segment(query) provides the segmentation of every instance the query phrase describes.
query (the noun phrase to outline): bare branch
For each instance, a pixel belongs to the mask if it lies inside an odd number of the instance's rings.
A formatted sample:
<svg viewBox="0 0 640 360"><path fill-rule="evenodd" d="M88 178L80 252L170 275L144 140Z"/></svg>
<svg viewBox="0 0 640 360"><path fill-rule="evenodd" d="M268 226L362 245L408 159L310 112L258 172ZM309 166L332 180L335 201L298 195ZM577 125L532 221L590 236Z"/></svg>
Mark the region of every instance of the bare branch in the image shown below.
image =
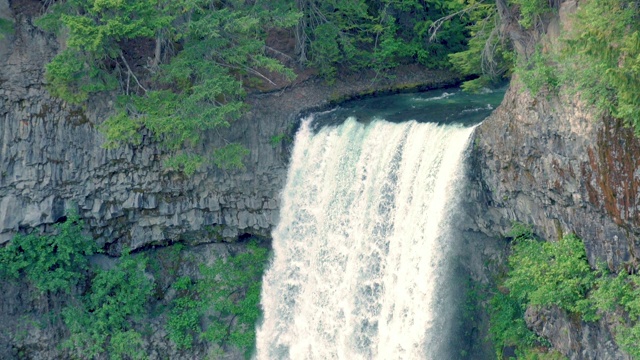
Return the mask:
<svg viewBox="0 0 640 360"><path fill-rule="evenodd" d="M457 16L461 17L466 14L467 14L485 4L479 2L454 13L450 14L438 19L432 23L428 31L429 35L429 42L432 42L436 40L437 34L441 27L448 21Z"/></svg>
<svg viewBox="0 0 640 360"><path fill-rule="evenodd" d="M138 79L135 75L131 69L122 52L119 53L120 57L127 69L129 74L131 75L141 89L146 93L147 91L147 89L140 83Z"/></svg>
<svg viewBox="0 0 640 360"><path fill-rule="evenodd" d="M271 47L265 45L264 47L265 49L270 51L287 58L288 59L292 61L294 61L295 60L288 55L282 52Z"/></svg>
<svg viewBox="0 0 640 360"><path fill-rule="evenodd" d="M275 86L277 86L277 84L264 75L262 74L258 71L252 68L245 66L245 70L246 70L251 73L262 78L267 81L271 84Z"/></svg>

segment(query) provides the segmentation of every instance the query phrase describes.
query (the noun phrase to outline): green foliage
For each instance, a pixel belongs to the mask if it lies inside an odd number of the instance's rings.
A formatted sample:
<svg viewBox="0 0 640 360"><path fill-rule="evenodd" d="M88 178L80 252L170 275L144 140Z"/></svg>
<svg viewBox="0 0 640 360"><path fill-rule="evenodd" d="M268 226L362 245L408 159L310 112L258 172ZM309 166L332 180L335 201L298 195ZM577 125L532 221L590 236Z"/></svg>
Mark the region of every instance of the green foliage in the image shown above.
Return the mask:
<svg viewBox="0 0 640 360"><path fill-rule="evenodd" d="M268 258L268 250L260 247L254 242L247 244L247 251L224 259L220 259L210 266L200 266L201 279L195 280L185 277L180 278L172 285L178 294L173 302L167 323L168 335L178 348L190 348L196 338L209 341L221 347L228 344L242 350L248 355L255 345L255 325L260 315L259 303L262 274ZM200 327L206 314L211 314L205 327Z"/></svg>
<svg viewBox="0 0 640 360"><path fill-rule="evenodd" d="M179 170L183 172L188 176L192 175L201 166L204 161L202 156L190 153L181 153L174 156L165 161L164 166L167 168Z"/></svg>
<svg viewBox="0 0 640 360"><path fill-rule="evenodd" d="M530 227L520 224L515 224L509 236L513 239L512 252L508 260L509 269L505 278L499 283L499 290L490 301L489 311L490 319L490 334L495 345L498 357L502 357L502 349L507 346L514 346L519 359L558 359L559 354L538 351L548 346L546 340L537 337L534 333L527 329L524 320L524 312L528 306L555 306L577 316L583 321L597 321L605 314L625 314L618 321L619 325L615 329L616 343L634 359L640 359L640 350L637 346L640 340L640 275L627 275L624 271L614 277L603 270L594 271L589 267L582 241L574 235L567 235L557 242L542 242L535 239ZM605 265L601 264L600 268L605 269Z"/></svg>
<svg viewBox="0 0 640 360"><path fill-rule="evenodd" d="M629 275L625 272L621 272L616 276L612 276L604 272L596 281L595 288L590 295L589 300L594 310L594 314L586 320L598 320L604 312L610 313L615 312L619 313L624 312L629 320L620 319L621 324L627 324L616 327L615 340L621 348L635 359L640 359L640 349L637 344L640 344L640 275Z"/></svg>
<svg viewBox="0 0 640 360"><path fill-rule="evenodd" d="M542 23L541 16L551 12L552 8L550 7L549 0L509 0L510 3L516 5L519 10L519 18L518 20L521 26L522 26L526 29L530 29L537 25Z"/></svg>
<svg viewBox="0 0 640 360"><path fill-rule="evenodd" d="M250 76L270 81L265 74L280 73L292 79L294 73L276 60L265 55L264 38L269 27L290 27L296 23L299 17L288 2L248 3L232 0L216 2L201 0L183 0L172 2L121 0L108 0L97 2L86 0L58 1L37 23L44 29L51 31L67 30L69 35L67 43L68 49L55 57L47 67L47 80L52 94L72 103L83 103L93 94L119 88L123 95L119 102L119 111L102 125L109 147L140 143L142 139L141 130L148 129L160 143L173 153L191 153L169 160L170 165L190 173L203 164L202 157L191 154L208 130L228 126L245 111L243 82ZM241 159L246 153L236 145L218 152L225 157L212 162L224 167L242 168ZM141 55L149 57L147 63L142 63L132 53L134 46L155 41L155 52Z"/></svg>
<svg viewBox="0 0 640 360"><path fill-rule="evenodd" d="M524 318L524 314L528 303L522 299L522 294L512 290L505 286L505 282L511 280L510 276L513 270L514 261L509 257L509 271L504 278L499 281L498 286L493 295L489 301L488 309L489 319L489 334L496 350L497 359L503 359L503 349L507 347L515 347L518 352L525 352L537 346L542 344L546 345L546 341L527 328ZM532 229L530 226L520 223L514 223L511 230L507 235L511 239L513 244L527 243L531 241L535 241Z"/></svg>
<svg viewBox="0 0 640 360"><path fill-rule="evenodd" d="M271 144L273 148L283 143L287 143L292 141L291 136L288 136L290 135L284 133L280 133L280 134L275 135L270 138L270 144Z"/></svg>
<svg viewBox="0 0 640 360"><path fill-rule="evenodd" d="M544 341L527 328L524 318L525 306L516 298L505 291L506 293L499 291L494 294L489 303L488 310L490 318L489 329L489 333L495 347L497 358L502 359L502 352L505 347L513 346L522 349L528 349L535 346Z"/></svg>
<svg viewBox="0 0 640 360"><path fill-rule="evenodd" d="M235 143L231 143L221 148L216 149L214 152L214 162L219 168L224 169L244 169L243 158L249 154L249 150L240 144Z"/></svg>
<svg viewBox="0 0 640 360"><path fill-rule="evenodd" d="M463 90L471 92L477 92L484 88L492 85L509 75L514 62L514 55L508 44L500 35L498 25L499 17L494 3L485 3L473 1L467 1L467 16L469 24L466 28L469 34L468 46L465 50L450 54L449 59L453 69L464 75L474 75L479 77L462 83Z"/></svg>
<svg viewBox="0 0 640 360"><path fill-rule="evenodd" d="M354 69L369 68L379 72L392 68L404 62L418 62L431 67L447 67L446 57L449 53L463 50L467 40L464 28L464 19L455 18L441 26L436 39L429 40L429 27L438 19L461 9L462 3L455 1L431 0L426 1L408 0L334 0L328 1L305 0L296 2L302 15L297 30L297 38L301 61L308 61L319 70L320 74L331 80L336 75L338 66Z"/></svg>
<svg viewBox="0 0 640 360"><path fill-rule="evenodd" d="M550 47L542 51L539 47L529 59L519 59L516 70L526 87L535 95L546 89L553 92L561 88L570 93L576 93L587 103L593 106L598 116L611 116L622 120L624 124L633 128L636 134L640 136L640 82L635 79L640 78L640 13L637 1L631 0L592 0L580 5L577 9L570 26L561 38L558 49ZM541 15L552 10L546 0L510 0L520 8L520 22L526 29L540 22Z"/></svg>
<svg viewBox="0 0 640 360"><path fill-rule="evenodd" d="M285 0L256 2L236 1L181 0L169 2L126 0L62 0L54 3L36 23L45 30L68 35L67 49L59 54L47 65L46 78L51 94L72 103L82 104L91 96L100 92L118 90L122 95L115 115L101 125L108 148L127 144L140 145L146 130L174 156L167 161L167 166L191 174L206 163L207 155L195 154L203 139L215 129L228 126L245 112L245 85L258 82L276 84L268 78L276 73L293 79L294 72L266 53L265 39L270 30L294 27L300 63L314 65L320 74L330 81L337 75L337 69L373 69L379 73L405 62L419 63L432 67L447 67L447 54L465 50L469 30L481 34L478 38L487 39L488 33L479 28L468 30L467 25L479 16L496 18L495 7L475 0L459 1L443 0ZM212 164L225 168L240 168L247 150L231 143L227 148L214 151ZM502 67L504 51L492 52L498 55L482 65L465 66L466 61L479 54L476 48L456 61L466 74L477 73L480 67ZM432 26L442 17L462 10L468 4L479 5L472 15L464 11L438 26L438 33L431 37ZM492 47L501 46L491 34Z"/></svg>
<svg viewBox="0 0 640 360"><path fill-rule="evenodd" d="M515 71L519 76L526 88L535 96L541 93L544 88L550 93L554 93L557 91L560 84L560 80L558 77L556 67L553 65L549 54L545 54L539 46L534 53L526 60L520 59L521 63L516 67Z"/></svg>
<svg viewBox="0 0 640 360"><path fill-rule="evenodd" d="M74 104L79 104L87 100L90 95L99 92L113 90L117 87L117 81L113 76L92 62L88 55L73 49L67 49L56 56L50 63L46 65L46 73L45 77L48 83L48 89L52 95Z"/></svg>
<svg viewBox="0 0 640 360"><path fill-rule="evenodd" d="M595 282L595 278L588 264L582 241L574 235L567 235L555 243L538 241L534 237L531 228L522 224L514 224L509 236L512 237L512 252L508 260L509 270L500 286L504 291L497 292L490 302L490 332L500 359L502 355L502 349L506 346L515 346L519 354L518 358L532 359L557 357L546 352L542 354L533 348L549 345L547 341L539 337L526 327L524 320L524 312L528 306L549 306L554 305L571 313L580 313L591 312L588 307L589 303L585 299L587 293Z"/></svg>
<svg viewBox="0 0 640 360"><path fill-rule="evenodd" d="M2 39L5 35L9 35L14 33L14 25L12 21L1 18L0 19L0 39Z"/></svg>
<svg viewBox="0 0 640 360"><path fill-rule="evenodd" d="M117 86L117 75L127 64L116 62L124 58L121 46L123 41L139 38L154 38L159 31L168 26L172 19L159 9L156 1L118 0L108 0L96 2L88 0L69 0L58 2L51 6L51 10L36 22L45 30L58 31L62 28L68 29L67 49L56 56L46 68L46 75L50 92L54 95L72 103L81 104L92 94L104 91L114 90ZM115 69L111 69L114 61L118 64Z"/></svg>
<svg viewBox="0 0 640 360"><path fill-rule="evenodd" d="M145 274L148 259L140 255L134 257L126 250L112 270L90 270L87 257L96 251L93 240L82 235L82 223L76 215L70 215L67 222L55 225L56 233L48 236L20 235L0 250L0 274L4 279L25 277L41 291L68 291L72 296L60 313L70 335L62 344L77 358L146 359L140 321L149 313L148 304L153 295L154 281ZM190 349L195 341L205 341L214 344L214 352L230 345L249 354L255 344L255 325L261 313L259 305L262 274L268 258L268 251L253 241L246 246L246 251L215 262L210 266L201 266L199 278L194 280L185 276L179 278L171 285L177 294L168 309L159 308L167 317L166 329L170 339L180 349ZM176 265L181 259L181 245L175 245L166 255L162 263L155 262L156 269L167 271L166 276L175 277ZM70 290L78 288L79 284L86 285L84 293L80 295Z"/></svg>
<svg viewBox="0 0 640 360"><path fill-rule="evenodd" d="M627 126L633 127L637 135L640 135L640 84L637 80L640 76L640 15L637 2L628 0L592 0L579 7L576 13L572 30L567 34L562 55L565 80L568 84L574 85L582 98L594 106L602 114L609 114L624 121Z"/></svg>
<svg viewBox="0 0 640 360"><path fill-rule="evenodd" d="M0 275L16 278L24 276L41 292L52 291L61 291L69 292L86 274L88 270L88 262L85 256L93 254L96 250L95 243L81 232L83 224L75 214L70 214L66 222L55 225L55 235L37 235L33 233L29 235L18 235L6 246L0 249Z"/></svg>
<svg viewBox="0 0 640 360"><path fill-rule="evenodd" d="M572 313L581 313L585 307L582 301L594 282L594 277L586 259L586 255L582 241L573 235L568 235L556 242L542 242L532 239L520 239L515 242L512 247L513 252L509 258L509 265L511 269L504 284L510 290L510 295L523 304L548 306L555 305Z"/></svg>
<svg viewBox="0 0 640 360"><path fill-rule="evenodd" d="M203 304L199 301L194 282L189 277L185 276L179 278L172 284L172 288L178 293L172 303L172 307L168 315L166 328L168 332L169 338L179 349L191 349L194 340L194 336L200 331L200 317L202 316Z"/></svg>
<svg viewBox="0 0 640 360"><path fill-rule="evenodd" d="M64 344L80 356L93 358L106 353L110 359L121 359L125 358L142 359L147 358L142 351L142 335L134 329L135 320L140 318L145 313L145 306L151 294L153 282L144 275L146 259L142 257L133 258L126 251L116 267L110 270L100 270L92 280L89 292L83 296L79 305L74 307L69 307L63 310L63 318L72 336Z"/></svg>

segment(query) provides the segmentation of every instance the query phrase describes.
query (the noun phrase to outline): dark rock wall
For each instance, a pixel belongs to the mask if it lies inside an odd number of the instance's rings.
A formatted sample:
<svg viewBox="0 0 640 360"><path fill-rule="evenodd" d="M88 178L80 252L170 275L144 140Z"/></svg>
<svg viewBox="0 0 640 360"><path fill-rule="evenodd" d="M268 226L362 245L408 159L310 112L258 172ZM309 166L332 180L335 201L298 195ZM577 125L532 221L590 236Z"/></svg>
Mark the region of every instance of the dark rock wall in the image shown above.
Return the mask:
<svg viewBox="0 0 640 360"><path fill-rule="evenodd" d="M32 25L33 15L14 12L15 34L2 40L0 54L0 135L0 243L9 240L16 231L53 223L63 216L66 209L76 208L82 217L88 220L92 233L102 244L120 240L135 249L149 243L186 237L208 226L224 225L219 236L229 239L246 232L266 235L277 217L277 196L286 169L282 149L268 146L269 136L285 129L283 121L259 122L258 126L245 126L222 135L231 142L241 136L253 155L247 160L247 172L225 172L212 170L187 178L178 173L165 171L161 165L165 155L146 140L142 146L107 150L102 148L103 137L97 128L112 110L111 98L94 98L86 108L70 106L50 97L44 87L43 67L61 47L57 39L41 32ZM205 146L216 146L222 139L211 137Z"/></svg>
<svg viewBox="0 0 640 360"><path fill-rule="evenodd" d="M480 158L478 171L485 187L491 195L489 211L497 216L487 216L485 230L502 233L512 219L535 225L537 233L548 240L553 240L572 231L584 239L589 259L592 265L605 260L613 271L623 266L637 266L639 253L640 199L638 195L640 155L640 142L631 129L623 127L616 119L596 117L596 111L574 97L565 95L559 96L544 94L533 98L515 78L501 106L477 130L474 149ZM576 0L562 2L558 15L550 21L547 41L553 42L577 5Z"/></svg>
<svg viewBox="0 0 640 360"><path fill-rule="evenodd" d="M639 226L640 142L631 129L623 127L618 120L598 117L595 111L574 96L543 94L533 97L515 76L502 104L476 131L472 151L472 198L477 200L468 207L474 215L472 222L483 233L496 236L507 233L513 220L532 225L537 235L551 242L568 233L574 233L584 240L589 262L593 266L604 261L612 271L637 271L640 253ZM553 346L571 359L628 359L627 355L621 352L613 340L612 331L615 323L606 318L596 323L586 323L557 309L528 309L526 321L531 328L551 341ZM557 15L549 19L547 37L542 41L555 42L564 25L569 24L568 17L579 5L577 1L569 0L562 2Z"/></svg>
<svg viewBox="0 0 640 360"><path fill-rule="evenodd" d="M271 145L272 136L291 133L294 129L297 114L304 110L328 105L330 99L339 100L365 93L409 87L444 85L456 80L450 73L411 69L390 80L374 82L366 74L344 79L331 87L318 80L311 80L266 94L249 95L250 112L231 127L209 135L200 150L204 153L209 149L231 142L241 142L252 152L245 160L246 171L224 171L210 167L188 177L162 168L162 162L167 156L146 137L141 146L127 146L112 150L102 148L104 139L98 128L113 110L112 97L94 97L86 107L70 106L48 94L44 82L44 66L64 45L64 41L42 32L33 26L33 20L43 5L37 0L9 2L0 0L0 16L15 20L15 33L0 40L0 193L0 244L7 241L18 231L52 224L63 216L67 209L76 209L89 225L96 240L116 254L124 244L134 249L179 240L195 243L216 240L232 240L243 234L268 235L278 216L279 194L285 179L289 144Z"/></svg>
<svg viewBox="0 0 640 360"><path fill-rule="evenodd" d="M591 265L605 260L613 270L628 262L635 263L639 244L634 230L637 220L637 178L636 169L638 141L630 130L609 119L594 119L589 111L567 98L557 99L533 98L514 81L501 107L479 127L476 134L475 149L479 154L480 172L485 187L491 194L489 209L491 215L481 220L487 232L504 233L512 220L532 224L541 237L552 241L567 233L575 233L584 240Z"/></svg>
<svg viewBox="0 0 640 360"><path fill-rule="evenodd" d="M618 324L613 316L605 316L597 322L588 323L567 314L555 307L549 308L530 308L526 310L525 319L529 327L552 342L554 348L572 360L583 359L606 360L632 360L630 356L620 351L610 330Z"/></svg>
<svg viewBox="0 0 640 360"><path fill-rule="evenodd" d="M372 83L369 76L361 74L337 81L332 87L318 80L309 80L274 92L249 95L250 112L233 126L207 138L202 151L229 141L240 141L252 151L245 161L247 171L224 171L208 168L189 178L161 167L166 155L146 138L142 146L106 150L101 147L104 139L97 128L113 109L110 97L94 98L86 108L70 106L49 96L44 87L43 67L65 43L34 28L32 19L42 5L37 1L11 2L0 0L0 16L15 21L15 32L0 40L0 243L6 242L18 231L33 228L45 229L62 217L67 209L75 209L86 220L95 239L116 254L124 244L136 248L178 240L194 243L234 239L243 233L267 235L278 219L279 195L286 176L288 144L271 145L271 136L293 133L299 112L328 105L332 101L369 93L422 85L441 86L455 80L450 74L412 69L400 71L394 79ZM590 264L605 261L615 270L637 266L640 253L639 180L640 143L630 130L613 120L594 118L593 111L572 97L531 97L515 80L507 93L503 104L476 130L471 149L471 179L464 220L465 242L473 249L465 259L466 267L480 281L489 281L486 259L500 259L503 245L490 239L507 232L513 220L533 224L538 235L551 241L571 231L584 239ZM529 310L527 323L572 359L625 359L611 340L610 325L607 321L592 325L581 323L556 310ZM35 313L57 303L22 300L26 290L3 286L0 317L17 320L21 313ZM32 329L20 340L6 331L0 337L0 353L11 354L17 344L43 346L41 358L48 358L47 346L58 340L54 332L43 334ZM549 33L556 34L576 2L564 1L558 17L550 20ZM491 245L479 245L484 238Z"/></svg>

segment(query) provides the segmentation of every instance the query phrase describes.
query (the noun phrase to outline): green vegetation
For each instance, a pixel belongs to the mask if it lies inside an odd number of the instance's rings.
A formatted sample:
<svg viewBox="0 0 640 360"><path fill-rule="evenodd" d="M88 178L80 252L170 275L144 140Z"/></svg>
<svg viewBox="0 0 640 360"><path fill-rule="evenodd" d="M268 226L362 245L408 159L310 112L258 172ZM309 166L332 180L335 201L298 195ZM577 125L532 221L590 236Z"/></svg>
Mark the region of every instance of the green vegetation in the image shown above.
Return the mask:
<svg viewBox="0 0 640 360"><path fill-rule="evenodd" d="M509 3L513 5L518 9L519 17L518 21L520 25L526 29L531 29L541 25L542 21L541 17L549 13L553 10L549 0L509 0ZM542 32L542 29L538 30Z"/></svg>
<svg viewBox="0 0 640 360"><path fill-rule="evenodd" d="M596 280L593 292L589 296L589 303L594 311L585 319L589 321L599 320L603 313L617 314L619 325L616 329L615 339L619 346L634 359L640 359L640 316L640 275L636 274L630 275L625 272L621 272L617 275L608 274L606 271L602 271L599 278Z"/></svg>
<svg viewBox="0 0 640 360"><path fill-rule="evenodd" d="M87 274L89 270L87 256L97 252L93 240L82 233L82 224L77 215L70 215L66 222L55 225L54 235L48 236L41 236L34 233L27 235L18 235L6 246L0 249L0 276L7 278L17 279L24 277L41 292L55 292L59 291L68 292L78 284Z"/></svg>
<svg viewBox="0 0 640 360"><path fill-rule="evenodd" d="M14 30L14 27L13 22L2 18L0 18L0 39L4 38L4 36L9 34L13 34Z"/></svg>
<svg viewBox="0 0 640 360"><path fill-rule="evenodd" d="M205 158L193 151L208 130L228 126L243 113L244 82L249 77L256 77L272 82L265 74L279 73L292 78L293 72L265 53L264 39L269 28L294 26L299 16L283 1L248 3L230 0L217 2L184 0L162 3L156 1L110 0L97 2L85 0L57 1L38 22L41 27L50 31L58 31L63 28L68 31L67 49L55 57L47 67L46 77L52 94L72 103L83 103L89 96L104 91L117 90L121 95L118 112L104 123L102 128L107 138L107 147L119 146L126 143L139 144L142 140L142 129L148 129L163 146L174 153L186 149L189 155L171 159L169 166L191 173L205 162ZM230 144L219 152L214 163L222 168L237 167L247 150L237 144Z"/></svg>
<svg viewBox="0 0 640 360"><path fill-rule="evenodd" d="M371 68L379 72L394 67L403 62L416 62L432 67L446 67L446 54L463 50L467 40L464 28L466 19L454 18L439 28L438 36L430 40L429 30L436 20L461 9L463 4L457 1L433 0L422 1L412 0L362 0L358 1L344 0L321 1L317 0L297 0L296 4L302 16L296 28L296 38L300 61L315 66L321 74L330 79L336 76L338 66L356 69Z"/></svg>
<svg viewBox="0 0 640 360"><path fill-rule="evenodd" d="M582 98L599 110L601 114L608 115L621 119L635 130L636 135L640 135L640 82L636 80L640 78L640 14L637 1L627 0L592 0L580 7L576 13L573 27L564 39L565 45L560 55L566 83L574 86Z"/></svg>
<svg viewBox="0 0 640 360"><path fill-rule="evenodd" d="M507 42L500 33L500 22L495 3L491 2L468 0L465 13L469 19L467 30L470 36L467 49L448 55L453 68L464 75L471 75L478 77L465 82L461 86L465 91L476 92L501 80L511 73L514 61L514 53Z"/></svg>
<svg viewBox="0 0 640 360"><path fill-rule="evenodd" d="M546 91L548 95L552 94L556 94L561 83L557 73L557 69L552 65L553 63L550 54L544 53L539 46L529 59L521 59L519 64L515 69L515 73L519 75L520 79L527 89L533 94L541 94Z"/></svg>
<svg viewBox="0 0 640 360"><path fill-rule="evenodd" d="M210 266L201 266L194 279L187 276L175 278L182 259L182 246L177 244L153 261L148 261L145 255L132 255L126 250L111 269L90 268L87 257L97 252L93 240L83 235L83 223L73 214L64 223L56 224L54 235L18 235L0 251L0 279L25 279L34 285L41 296L51 296L55 292L65 294L66 304L51 316L63 322L70 335L61 344L76 358L144 359L143 335L151 318L166 315L166 329L170 340L180 349L190 348L196 342L208 344L221 351L231 346L248 353L253 349L255 339L255 324L260 314L259 300L262 274L268 258L268 250L258 246L255 241L249 243L246 251L216 261ZM151 309L152 297L163 300L165 296L161 282L174 289L176 293L169 306Z"/></svg>
<svg viewBox="0 0 640 360"><path fill-rule="evenodd" d="M488 17L481 21L476 15L475 24L470 26L475 37L469 40L469 50L451 55L454 67L465 74L483 74L480 78L464 85L470 90L478 89L477 82L494 73L486 68L486 53L497 54L498 63L503 64L506 68L513 67L527 89L534 95L542 93L553 94L559 90L579 95L582 100L594 107L597 115L621 119L624 124L633 128L636 134L640 137L640 84L637 80L640 76L640 13L637 0L591 0L580 4L571 19L570 26L561 37L557 45L543 40L544 48L539 46L533 54L517 59L504 55L504 45L491 37L485 40L487 31L474 33L475 28L485 29L492 27L486 25ZM547 0L509 0L513 10L517 10L519 23L522 27L540 35L544 33L542 18L555 11ZM480 57L482 66L477 66ZM482 14L476 10L475 14Z"/></svg>
<svg viewBox="0 0 640 360"><path fill-rule="evenodd" d="M64 0L55 2L37 22L42 29L68 35L66 50L57 55L46 67L46 78L51 94L71 103L84 105L90 97L103 92L113 92L120 94L116 113L100 126L110 147L141 143L148 133L174 156L165 163L167 167L190 174L207 163L226 169L240 169L248 150L239 144L231 143L208 154L197 152L204 137L216 129L229 126L247 110L244 101L247 87L262 89L271 87L284 78L293 79L295 73L276 58L314 68L330 82L339 71L373 69L379 74L402 63L417 63L440 68L448 66L447 54L465 50L469 20L467 16L451 17L445 23L436 20L464 9L464 1L442 0L333 0L222 1L184 0L168 2L124 0ZM266 39L275 33L295 43L295 55L291 48L287 54L266 45Z"/></svg>
<svg viewBox="0 0 640 360"><path fill-rule="evenodd" d="M555 306L584 321L594 321L599 319L605 314L618 319L619 326L615 330L616 341L621 348L635 359L640 359L640 349L637 345L640 341L640 276L627 274L623 272L614 277L601 270L594 271L589 266L582 241L574 235L568 235L556 242L544 242L536 240L528 227L517 224L512 232L512 252L508 260L508 270L489 304L490 324L490 334L495 345L498 358L502 358L502 352L505 347L515 347L518 358L533 359L539 358L556 359L559 354L551 354L546 351L549 345L548 341L539 337L526 327L524 320L524 312L528 306Z"/></svg>
<svg viewBox="0 0 640 360"><path fill-rule="evenodd" d="M145 276L146 259L142 257L133 258L126 252L119 260L115 268L108 270L99 270L91 281L91 286L87 293L80 299L80 304L63 309L63 318L71 334L69 339L64 343L79 357L94 358L102 354L108 354L109 358L118 360L129 357L135 359L141 359L146 358L142 349L142 336L134 327L136 320L140 320L145 312L145 306L151 294L153 282Z"/></svg>
<svg viewBox="0 0 640 360"><path fill-rule="evenodd" d="M592 0L580 5L571 26L558 49L539 49L518 59L500 29L504 28L495 2L484 0L331 0L223 1L183 0L169 2L122 0L62 0L54 3L36 23L45 30L68 34L67 49L56 56L47 67L46 77L51 94L72 103L84 104L90 96L104 92L120 93L117 112L101 126L109 147L141 143L148 133L173 155L165 163L166 167L189 174L206 165L214 165L224 169L241 169L248 150L240 144L223 141L226 145L203 154L202 141L216 129L227 127L248 109L244 101L248 88L269 89L285 78L292 79L296 74L283 63L314 67L329 82L343 71L369 69L384 77L384 71L404 63L418 63L435 68L450 67L464 75L478 76L462 85L466 90L477 91L516 72L531 92L552 94L559 89L574 89L602 114L621 119L640 133L640 82L634 80L640 76L640 14L636 0ZM556 10L557 3L546 0L507 0L506 4L523 30L539 35L544 33L544 20ZM269 37L291 43L295 49L278 50L266 45ZM0 30L8 25L0 21Z"/></svg>
<svg viewBox="0 0 640 360"><path fill-rule="evenodd" d="M271 137L270 142L273 148L283 143L288 143L292 141L291 136L288 135L284 133L280 133L282 134L278 134Z"/></svg>
<svg viewBox="0 0 640 360"><path fill-rule="evenodd" d="M179 349L189 349L196 338L217 344L220 348L229 345L242 350L248 357L255 344L255 324L260 315L259 301L260 297L261 277L268 258L268 250L260 247L254 242L247 244L247 251L224 259L219 259L210 266L200 266L201 279L192 279L186 276L178 278L172 286L178 294L172 304L167 323L169 336Z"/></svg>

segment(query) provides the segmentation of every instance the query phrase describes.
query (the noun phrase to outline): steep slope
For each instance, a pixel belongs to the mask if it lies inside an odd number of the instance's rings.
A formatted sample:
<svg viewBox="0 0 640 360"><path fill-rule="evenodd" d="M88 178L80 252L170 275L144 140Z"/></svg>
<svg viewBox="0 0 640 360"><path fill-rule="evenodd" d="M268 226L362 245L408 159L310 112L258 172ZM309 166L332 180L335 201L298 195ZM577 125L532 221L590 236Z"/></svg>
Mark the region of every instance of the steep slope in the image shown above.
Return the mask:
<svg viewBox="0 0 640 360"><path fill-rule="evenodd" d="M474 158L475 193L487 196L479 198L476 207L483 208L476 217L475 224L487 234L505 234L514 220L533 225L535 233L548 241L555 241L565 234L574 233L584 240L589 262L593 268L600 262L605 262L611 271L635 271L638 267L640 224L638 186L640 182L640 142L631 129L623 127L619 120L595 117L595 110L578 100L578 96L532 96L515 76L502 104L478 129L475 135ZM570 316L557 308L543 309L530 308L527 312L527 324L539 334L550 340L554 347L572 359L628 359L628 355L621 352L613 340L614 319L606 318L594 323L588 323ZM547 41L555 41L579 3L573 0L561 2L558 13L547 22ZM507 18L505 28L511 35L521 54L532 49L531 45L525 46L532 37L514 29L520 28Z"/></svg>

